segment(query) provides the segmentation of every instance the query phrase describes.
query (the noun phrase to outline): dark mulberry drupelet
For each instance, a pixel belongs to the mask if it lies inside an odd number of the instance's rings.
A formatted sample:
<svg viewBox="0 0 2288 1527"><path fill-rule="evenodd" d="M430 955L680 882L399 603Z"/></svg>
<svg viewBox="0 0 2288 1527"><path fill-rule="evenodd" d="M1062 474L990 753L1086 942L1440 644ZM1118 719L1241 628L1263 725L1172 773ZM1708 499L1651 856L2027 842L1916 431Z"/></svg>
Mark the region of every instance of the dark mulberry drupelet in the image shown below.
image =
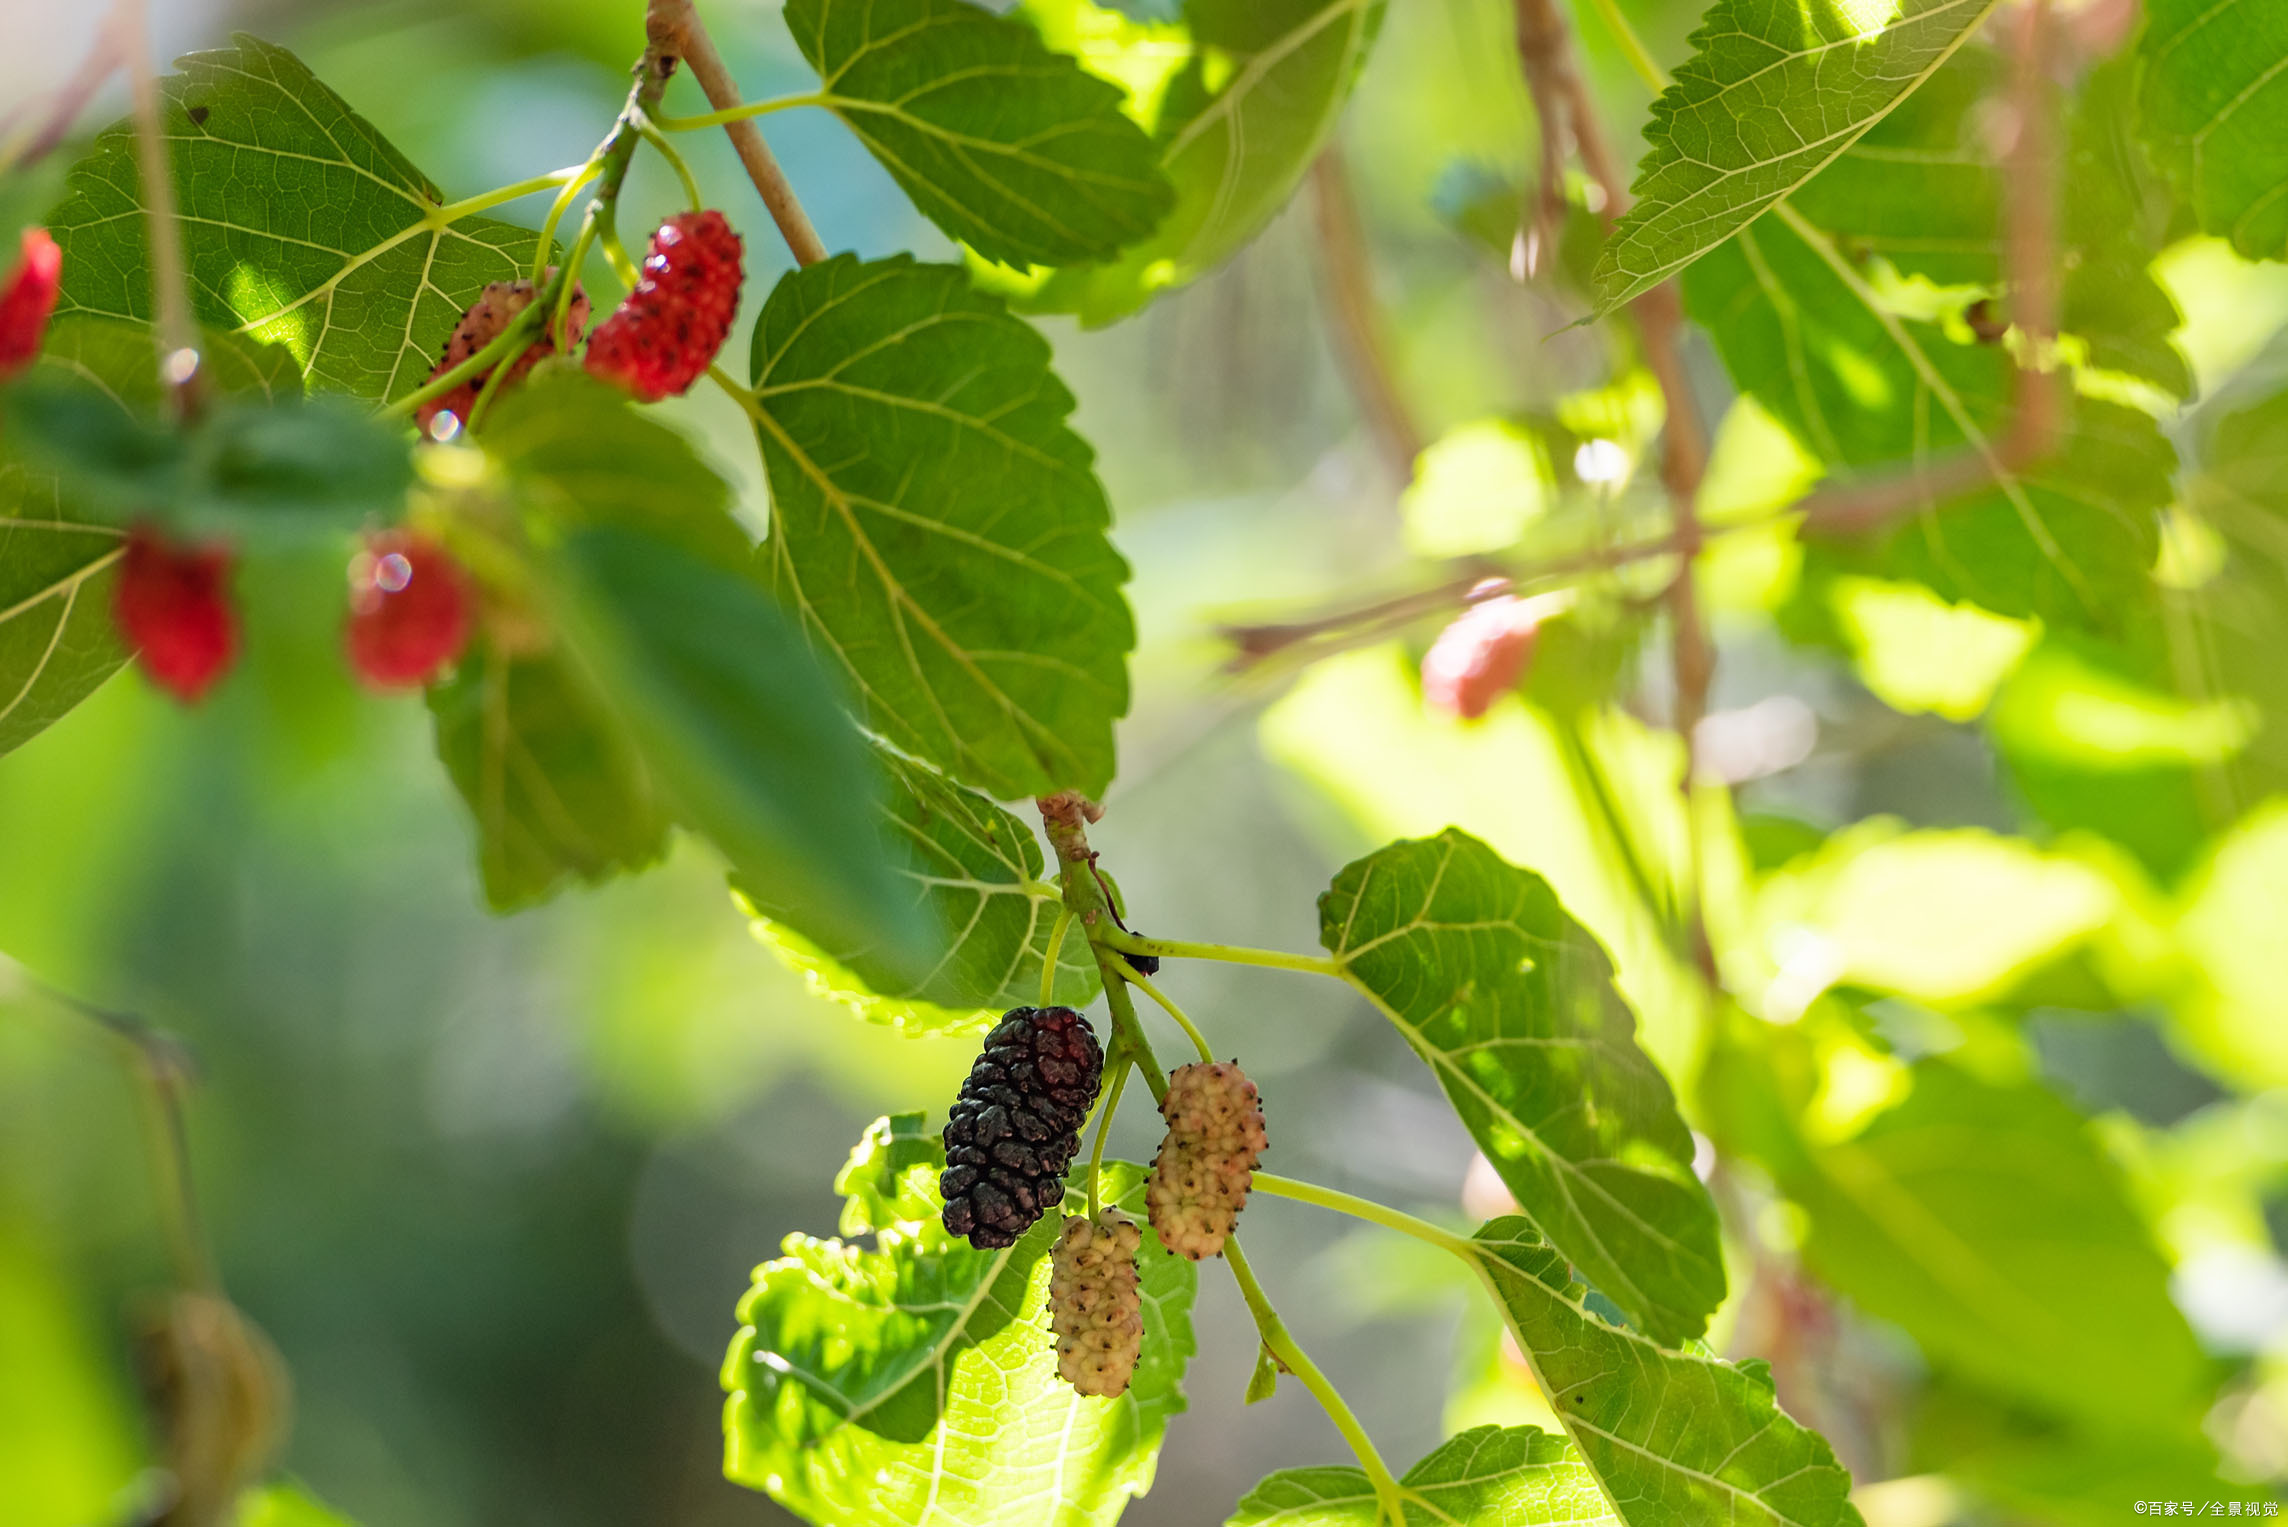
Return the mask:
<svg viewBox="0 0 2288 1527"><path fill-rule="evenodd" d="M994 1028L952 1108L944 1134L947 1166L941 1177L945 1229L981 1248L1008 1247L1062 1197L1064 1175L1078 1149L1079 1135L1101 1084L1102 1052L1086 1020L1070 1007L1015 1008Z"/></svg>

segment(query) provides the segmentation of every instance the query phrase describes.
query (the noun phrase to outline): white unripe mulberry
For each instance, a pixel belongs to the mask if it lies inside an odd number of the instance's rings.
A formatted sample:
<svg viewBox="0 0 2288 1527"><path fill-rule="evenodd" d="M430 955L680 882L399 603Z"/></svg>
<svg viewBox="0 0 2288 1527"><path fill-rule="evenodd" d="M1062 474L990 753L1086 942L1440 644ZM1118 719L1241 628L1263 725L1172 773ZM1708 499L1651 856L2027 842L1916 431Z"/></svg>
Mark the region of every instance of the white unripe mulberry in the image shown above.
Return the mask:
<svg viewBox="0 0 2288 1527"><path fill-rule="evenodd" d="M1142 1339L1141 1295L1136 1261L1142 1234L1133 1221L1109 1207L1092 1219L1069 1216L1052 1251L1049 1308L1061 1375L1081 1395L1111 1398L1126 1392L1139 1358Z"/></svg>
<svg viewBox="0 0 2288 1527"><path fill-rule="evenodd" d="M1148 1210L1155 1233L1170 1251L1194 1260L1219 1254L1248 1196L1257 1160L1268 1144L1256 1087L1234 1063L1194 1063L1174 1070L1161 1110L1168 1127L1147 1187Z"/></svg>

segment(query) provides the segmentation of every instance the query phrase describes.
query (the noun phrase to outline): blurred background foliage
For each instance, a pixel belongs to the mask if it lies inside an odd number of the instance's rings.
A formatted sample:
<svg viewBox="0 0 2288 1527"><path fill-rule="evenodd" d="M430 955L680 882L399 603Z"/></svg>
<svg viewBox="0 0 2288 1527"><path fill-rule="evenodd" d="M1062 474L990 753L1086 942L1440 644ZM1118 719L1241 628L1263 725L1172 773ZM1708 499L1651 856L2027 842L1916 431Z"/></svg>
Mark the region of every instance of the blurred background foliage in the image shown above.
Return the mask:
<svg viewBox="0 0 2288 1527"><path fill-rule="evenodd" d="M1460 824L1548 878L1613 951L1649 1042L1693 1114L1811 1176L1720 1173L1735 1293L1711 1337L1727 1353L1771 1358L1787 1405L1837 1443L1875 1525L2116 1519L2096 1443L1887 1320L1825 1294L1799 1261L1824 1148L1934 1074L2042 1093L2027 1117L2072 1138L2085 1115L2159 1245L2200 1350L2128 1348L2217 1390L2198 1426L2250 1487L2288 1467L2288 802L2264 803L2279 717L2159 692L2100 653L1903 585L1842 577L1807 595L1783 532L1726 538L1706 570L1723 653L1710 739L1737 808L1709 826L1711 912L1729 984L1793 1027L1743 1074L1710 1066L1681 968L1614 845L1636 842L1659 901L1685 838L1655 663L1638 680L1628 613L1582 609L1545 643L1525 692L1473 725L1426 713L1413 670L1430 635L1229 677L1216 621L1403 583L1421 560L1499 546L1584 504L1626 517L1634 485L1580 480L1580 443L1615 441L1630 465L1658 428L1658 394L1564 284L1513 285L1500 247L1535 145L1504 0L1409 0L1393 5L1341 137L1395 373L1428 453L1403 482L1360 414L1331 331L1311 190L1228 268L1110 330L1047 324L1114 503L1143 637L1119 780L1096 838L1148 931L1308 949L1331 871L1384 838ZM740 926L715 863L686 844L658 871L501 921L483 913L464 817L431 753L424 708L356 693L334 659L337 567L284 559L248 585L250 661L213 704L186 714L126 676L0 767L0 1522L48 1527L116 1520L153 1453L129 1365L130 1310L167 1276L160 1193L147 1163L131 1052L48 991L143 1014L196 1053L190 1136L201 1206L230 1292L279 1345L297 1389L288 1472L369 1527L695 1526L784 1520L772 1503L719 1480L716 1370L748 1272L787 1232L832 1226L831 1176L867 1119L945 1105L969 1059L968 1039L900 1039L814 997ZM241 26L292 47L455 196L581 160L619 103L638 25L629 0L182 0L157 8L163 52L212 44ZM1273 973L1203 966L1170 979L1265 1087L1277 1170L1359 1189L1454 1223L1500 1206L1430 1078L1357 998ZM1267 1201L1249 1219L1275 1294L1393 1458L1418 1457L1453 1426L1547 1416L1490 1314L1433 1253ZM1206 1278L1190 1397L1136 1523L1214 1521L1269 1466L1342 1456L1336 1436L1299 1390L1240 1414L1254 1343L1226 1280ZM2188 237L2161 260L2200 392L2171 428L2189 448L2288 375L2288 271ZM953 254L839 125L799 112L768 125L830 248ZM1814 471L1778 425L1745 401L1722 413L1705 514L1750 518L1798 494ZM768 4L723 0L710 19L750 98L806 88L809 76ZM0 26L0 103L26 98L94 25L85 8L16 6ZM671 409L762 519L760 468L735 406L705 389ZM750 229L749 315L786 264L725 147L689 142L707 194ZM1631 145L1648 98L1590 12L1580 41L1615 140ZM1628 0L1655 54L1674 60L1698 14L1689 0ZM2216 537L2189 513L2163 556L2194 600ZM2158 1369L2096 1367L2095 1409L2136 1415ZM628 226L676 205L657 162L638 161ZM2102 1269L2060 1298L2107 1320ZM1704 398L1730 396L1712 351L1691 354ZM280 1496L267 1527L325 1519ZM1151 1150L1133 1109L1115 1148ZM1771 1099L1804 1139L1770 1140Z"/></svg>

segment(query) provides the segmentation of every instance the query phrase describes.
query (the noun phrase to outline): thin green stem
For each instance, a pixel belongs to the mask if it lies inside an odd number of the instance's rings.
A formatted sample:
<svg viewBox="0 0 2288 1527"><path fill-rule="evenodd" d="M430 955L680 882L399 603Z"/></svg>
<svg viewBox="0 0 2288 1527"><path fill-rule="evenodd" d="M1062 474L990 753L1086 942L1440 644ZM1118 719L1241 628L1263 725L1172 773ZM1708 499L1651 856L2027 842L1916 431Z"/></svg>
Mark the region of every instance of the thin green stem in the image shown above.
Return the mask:
<svg viewBox="0 0 2288 1527"><path fill-rule="evenodd" d="M579 285L579 273L594 238L594 228L591 221L584 218L581 230L567 256L563 266L566 276L560 284L548 330L551 336L560 341L566 337L569 309Z"/></svg>
<svg viewBox="0 0 2288 1527"><path fill-rule="evenodd" d="M1211 1064L1215 1059L1213 1051L1196 1025L1174 1001L1159 990L1154 983L1131 966L1124 974L1127 981L1146 993L1176 1021L1193 1043L1202 1061Z"/></svg>
<svg viewBox="0 0 2288 1527"><path fill-rule="evenodd" d="M1418 1217L1368 1199L1323 1186L1257 1170L1251 1182L1254 1190L1336 1211L1403 1233L1474 1263L1480 1258L1475 1243Z"/></svg>
<svg viewBox="0 0 2288 1527"><path fill-rule="evenodd" d="M1100 1178L1110 1125L1124 1089L1130 1069L1126 1052L1115 1047L1117 1069L1102 1104L1087 1176L1087 1196L1089 1216L1093 1220L1101 1210L1100 1191Z"/></svg>
<svg viewBox="0 0 2288 1527"><path fill-rule="evenodd" d="M1221 962L1291 970L1338 978L1342 977L1339 962L1329 957L1206 942L1183 941L1141 937L1114 926L1092 926L1090 936L1093 943L1127 954L1167 958L1212 960Z"/></svg>
<svg viewBox="0 0 2288 1527"><path fill-rule="evenodd" d="M597 243L603 250L615 274L631 291L641 278L640 268L629 254L619 236L611 209L607 208L599 219L597 227Z"/></svg>
<svg viewBox="0 0 2288 1527"><path fill-rule="evenodd" d="M537 285L545 280L549 252L554 242L556 230L580 191L601 172L601 162L613 139L608 136L576 176L565 183L544 217L538 234L531 269L531 278Z"/></svg>
<svg viewBox="0 0 2288 1527"><path fill-rule="evenodd" d="M681 181L691 210L696 212L703 209L704 201L695 178L681 154L648 114L639 111L633 114L633 122L645 140L670 164Z"/></svg>
<svg viewBox="0 0 2288 1527"><path fill-rule="evenodd" d="M409 417L422 405L456 388L474 376L499 365L513 352L519 354L538 325L537 303L522 312L491 341L463 362L379 411L381 418Z"/></svg>
<svg viewBox="0 0 2288 1527"><path fill-rule="evenodd" d="M652 119L661 130L672 133L710 129L797 107L825 105L828 99L823 93L807 93L742 104L729 109L691 117L656 115Z"/></svg>
<svg viewBox="0 0 2288 1527"><path fill-rule="evenodd" d="M1334 1385L1296 1342L1254 1275L1236 1235L1226 1239L1223 1251L1267 1349L1308 1387L1348 1443L1375 1491L1381 1517L1393 1524L1405 1523L1403 1492L1366 1431Z"/></svg>
<svg viewBox="0 0 2288 1527"><path fill-rule="evenodd" d="M1591 0L1600 16L1636 73L1656 94L1666 89L1669 83L1667 75L1650 53L1616 0Z"/></svg>
<svg viewBox="0 0 2288 1527"><path fill-rule="evenodd" d="M564 188L559 194L574 193L593 176L594 166L592 161L586 164L571 166L437 207L428 214L425 220L432 225L442 226L552 187Z"/></svg>
<svg viewBox="0 0 2288 1527"><path fill-rule="evenodd" d="M1073 920L1070 908L1061 908L1054 924L1044 953L1039 1005L1046 1008L1053 1003L1055 979L1062 947Z"/></svg>

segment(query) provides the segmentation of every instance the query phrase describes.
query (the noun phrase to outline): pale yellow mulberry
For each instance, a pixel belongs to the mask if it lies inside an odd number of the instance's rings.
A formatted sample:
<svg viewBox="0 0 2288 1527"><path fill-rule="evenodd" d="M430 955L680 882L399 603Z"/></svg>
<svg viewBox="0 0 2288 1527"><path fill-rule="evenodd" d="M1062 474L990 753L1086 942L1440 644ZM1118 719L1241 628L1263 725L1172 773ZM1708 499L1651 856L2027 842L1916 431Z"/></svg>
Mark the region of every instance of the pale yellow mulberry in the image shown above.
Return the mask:
<svg viewBox="0 0 2288 1527"><path fill-rule="evenodd" d="M1141 1294L1137 1266L1142 1234L1133 1221L1109 1207L1093 1218L1069 1216L1052 1251L1048 1307L1056 1339L1059 1373L1080 1395L1115 1398L1127 1390L1139 1358L1142 1340Z"/></svg>
<svg viewBox="0 0 2288 1527"><path fill-rule="evenodd" d="M1174 1070L1161 1110L1168 1127L1147 1187L1149 1218L1157 1236L1170 1251L1194 1260L1219 1254L1245 1203L1259 1156L1269 1145L1256 1088L1235 1063L1194 1063Z"/></svg>

